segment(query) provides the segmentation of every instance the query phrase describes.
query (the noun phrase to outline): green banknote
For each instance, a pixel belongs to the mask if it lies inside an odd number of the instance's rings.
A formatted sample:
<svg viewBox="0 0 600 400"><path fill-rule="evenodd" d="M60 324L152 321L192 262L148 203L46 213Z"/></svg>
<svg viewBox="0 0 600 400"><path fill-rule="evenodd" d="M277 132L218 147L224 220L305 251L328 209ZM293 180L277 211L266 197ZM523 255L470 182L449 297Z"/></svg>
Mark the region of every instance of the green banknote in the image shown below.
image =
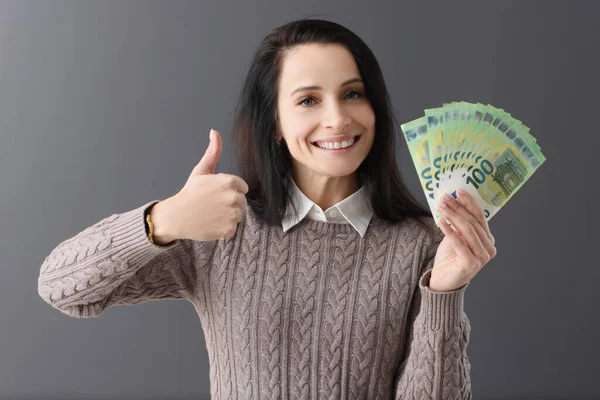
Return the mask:
<svg viewBox="0 0 600 400"><path fill-rule="evenodd" d="M437 223L441 216L437 209L441 196L446 193L456 198L456 190L460 188L472 195L488 220L495 215L546 160L537 141L530 133L530 129L508 113L491 105L475 104L464 102L450 102L440 107L425 110L425 116L402 125L401 128L431 211Z"/></svg>
<svg viewBox="0 0 600 400"><path fill-rule="evenodd" d="M429 138L427 122L425 116L418 119L407 123L401 126L413 162L417 171L420 183L426 197L430 209L435 209L434 187L433 186L430 157L429 144Z"/></svg>
<svg viewBox="0 0 600 400"><path fill-rule="evenodd" d="M426 120L429 139L429 158L431 161L431 173L432 185L435 198L435 193L439 187L439 175L441 171L441 161L442 157L445 152L444 143L444 137L446 134L444 121L449 120L453 117L452 105L447 106L447 107L425 110L425 122Z"/></svg>

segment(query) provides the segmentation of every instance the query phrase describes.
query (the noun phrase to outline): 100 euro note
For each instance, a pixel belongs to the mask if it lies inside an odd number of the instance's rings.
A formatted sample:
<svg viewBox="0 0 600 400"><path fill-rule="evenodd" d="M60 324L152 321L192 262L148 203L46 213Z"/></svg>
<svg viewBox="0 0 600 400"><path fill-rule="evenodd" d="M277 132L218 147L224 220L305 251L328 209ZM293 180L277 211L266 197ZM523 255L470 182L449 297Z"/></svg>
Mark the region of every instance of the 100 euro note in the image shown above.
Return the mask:
<svg viewBox="0 0 600 400"><path fill-rule="evenodd" d="M422 117L418 119L401 125L401 129L403 133L413 162L417 171L420 183L426 197L430 209L433 214L436 206L434 194L431 163L429 157L429 140L426 117Z"/></svg>
<svg viewBox="0 0 600 400"><path fill-rule="evenodd" d="M445 150L440 163L441 170L438 176L440 181L444 180L447 173L454 168L454 164L458 162L457 156L467 143L472 134L473 130L477 128L477 123L476 118L477 110L476 106L468 103L458 103L459 110L456 114L457 118L444 122L449 126L444 130L449 133L443 139L445 143L442 146ZM436 192L436 198L440 199L441 193Z"/></svg>
<svg viewBox="0 0 600 400"><path fill-rule="evenodd" d="M432 214L436 208L437 197L436 196L440 181L441 163L442 157L446 150L444 146L444 138L447 134L445 128L447 121L451 120L455 115L452 104L441 108L429 109L425 110L424 122L426 123L426 128L428 139L428 158L430 161L430 170L434 203L432 208Z"/></svg>
<svg viewBox="0 0 600 400"><path fill-rule="evenodd" d="M469 124L472 104L463 102L453 102L445 105L440 109L425 110L425 113L428 118L428 128L434 133L431 137L430 157L433 161L432 167L434 186L434 198L439 201L439 195L438 191L441 180L443 180L443 173L447 164L447 155L452 153L459 145L455 138L460 133L464 126Z"/></svg>
<svg viewBox="0 0 600 400"><path fill-rule="evenodd" d="M456 189L461 188L470 193L483 210L484 214L488 220L503 206L517 189L511 188L500 192L494 183L495 175L495 167L491 164L489 159L496 144L500 144L506 130L512 124L518 126L520 122L513 119L509 114L490 105L483 107L471 107L469 114L473 118L469 125L454 121L452 124L460 129L449 129L455 134L447 138L447 151L442 158L439 191L435 196L439 198L446 193L456 198ZM442 215L435 209L434 216L436 220Z"/></svg>
<svg viewBox="0 0 600 400"><path fill-rule="evenodd" d="M470 153L466 163L459 166L446 176L442 176L442 182L439 189L441 193L448 193L460 188L468 192L482 209L487 220L491 219L523 185L546 159L541 152L539 146L530 139L530 135L525 131L519 122L508 119L503 115L497 117L494 122L481 132L471 141L472 145L462 150L458 157L464 157Z"/></svg>
<svg viewBox="0 0 600 400"><path fill-rule="evenodd" d="M470 124L461 131L457 136L447 139L453 146L449 145L449 150L444 155L442 161L442 170L440 174L440 180L450 180L455 173L463 173L465 169L470 170L473 166L473 162L475 158L480 152L482 143L481 138L496 125L500 123L506 116L504 113L486 106L481 111L475 111Z"/></svg>

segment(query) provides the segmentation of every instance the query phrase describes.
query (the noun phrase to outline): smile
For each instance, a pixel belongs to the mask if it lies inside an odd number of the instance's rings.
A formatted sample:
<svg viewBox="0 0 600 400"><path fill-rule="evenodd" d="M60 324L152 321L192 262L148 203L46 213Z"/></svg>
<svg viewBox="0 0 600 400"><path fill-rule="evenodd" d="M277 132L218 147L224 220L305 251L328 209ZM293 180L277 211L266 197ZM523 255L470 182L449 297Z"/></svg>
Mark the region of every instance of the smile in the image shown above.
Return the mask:
<svg viewBox="0 0 600 400"><path fill-rule="evenodd" d="M342 141L320 142L312 142L311 144L316 147L323 150L330 151L339 151L348 149L353 148L360 139L361 135L357 135L347 140Z"/></svg>

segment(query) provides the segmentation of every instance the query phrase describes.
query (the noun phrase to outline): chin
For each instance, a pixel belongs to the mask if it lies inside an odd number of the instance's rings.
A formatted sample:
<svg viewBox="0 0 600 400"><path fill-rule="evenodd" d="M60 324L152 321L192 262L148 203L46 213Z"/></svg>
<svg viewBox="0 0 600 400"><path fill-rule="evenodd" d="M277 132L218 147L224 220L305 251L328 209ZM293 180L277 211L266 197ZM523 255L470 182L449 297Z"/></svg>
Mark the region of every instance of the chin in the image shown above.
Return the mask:
<svg viewBox="0 0 600 400"><path fill-rule="evenodd" d="M318 170L321 174L330 177L343 177L351 175L357 171L358 165L354 168L350 167L346 163L346 165L333 166L329 166L326 168L321 167Z"/></svg>

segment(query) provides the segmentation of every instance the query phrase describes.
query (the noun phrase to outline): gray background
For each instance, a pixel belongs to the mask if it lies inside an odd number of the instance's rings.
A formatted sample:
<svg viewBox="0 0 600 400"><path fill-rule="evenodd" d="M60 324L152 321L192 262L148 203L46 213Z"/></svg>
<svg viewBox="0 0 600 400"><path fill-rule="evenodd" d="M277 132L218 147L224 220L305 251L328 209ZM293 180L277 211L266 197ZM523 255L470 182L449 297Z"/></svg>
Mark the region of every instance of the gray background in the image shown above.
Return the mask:
<svg viewBox="0 0 600 400"><path fill-rule="evenodd" d="M548 160L489 224L497 240L498 254L472 282L466 296L466 310L473 328L468 352L472 365L473 392L476 399L600 398L598 383L600 278L596 242L598 179L598 131L599 47L598 18L600 7L596 2L521 1L412 3L407 2L323 1L288 2L272 1L40 1L8 0L0 3L0 399L19 398L60 399L205 398L209 396L208 362L201 324L190 303L167 301L110 309L97 319L73 319L49 307L36 293L40 264L57 244L112 213L128 211L154 199L163 199L179 191L206 148L210 127L222 131L225 147L217 172L233 172L229 133L233 108L254 51L268 30L294 19L313 16L334 20L352 29L371 47L382 66L399 124L409 121L448 101L481 102L503 108L530 127ZM398 138L398 163L413 193L426 204L404 141Z"/></svg>

